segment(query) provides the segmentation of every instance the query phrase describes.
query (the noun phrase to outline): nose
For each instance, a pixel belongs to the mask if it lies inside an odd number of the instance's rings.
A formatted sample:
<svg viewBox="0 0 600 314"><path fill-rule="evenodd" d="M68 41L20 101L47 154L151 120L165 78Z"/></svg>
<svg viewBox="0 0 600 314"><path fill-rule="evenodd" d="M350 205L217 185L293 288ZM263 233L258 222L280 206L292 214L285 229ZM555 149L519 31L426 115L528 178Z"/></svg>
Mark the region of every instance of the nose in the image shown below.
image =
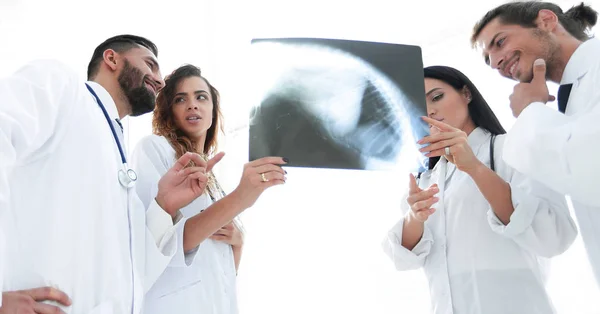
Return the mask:
<svg viewBox="0 0 600 314"><path fill-rule="evenodd" d="M154 76L153 79L155 83L158 88L158 90L160 90L165 86L165 82L163 78L162 78L159 73L158 76Z"/></svg>
<svg viewBox="0 0 600 314"><path fill-rule="evenodd" d="M427 109L428 113L428 117L433 118L433 117L435 114L436 113L435 110L429 108Z"/></svg>
<svg viewBox="0 0 600 314"><path fill-rule="evenodd" d="M492 68L493 69L497 69L501 68L504 58L499 56L496 54L490 54L489 59L490 57L490 65Z"/></svg>
<svg viewBox="0 0 600 314"><path fill-rule="evenodd" d="M197 110L198 109L198 105L194 102L189 102L187 110L189 111L195 109Z"/></svg>

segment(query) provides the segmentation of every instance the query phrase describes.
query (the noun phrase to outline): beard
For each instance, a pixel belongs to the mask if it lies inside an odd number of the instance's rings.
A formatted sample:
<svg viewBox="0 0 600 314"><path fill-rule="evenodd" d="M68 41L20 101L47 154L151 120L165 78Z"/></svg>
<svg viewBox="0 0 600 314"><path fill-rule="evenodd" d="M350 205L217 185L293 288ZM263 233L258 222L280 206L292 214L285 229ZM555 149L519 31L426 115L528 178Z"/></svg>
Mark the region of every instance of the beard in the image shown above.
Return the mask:
<svg viewBox="0 0 600 314"><path fill-rule="evenodd" d="M548 32L543 31L536 28L532 31L534 35L538 41L541 49L540 54L533 60L540 58L545 60L546 64L546 75L545 79L549 81L554 72L561 67L558 63L559 49L559 44L552 40L552 39ZM523 82L530 83L533 78L533 65L532 63L530 72L528 72L527 76L521 81Z"/></svg>
<svg viewBox="0 0 600 314"><path fill-rule="evenodd" d="M134 67L126 60L124 60L124 66L118 78L118 82L130 105L131 112L130 116L139 116L153 111L155 106L156 95L146 87L145 83L146 75L143 74L142 71Z"/></svg>

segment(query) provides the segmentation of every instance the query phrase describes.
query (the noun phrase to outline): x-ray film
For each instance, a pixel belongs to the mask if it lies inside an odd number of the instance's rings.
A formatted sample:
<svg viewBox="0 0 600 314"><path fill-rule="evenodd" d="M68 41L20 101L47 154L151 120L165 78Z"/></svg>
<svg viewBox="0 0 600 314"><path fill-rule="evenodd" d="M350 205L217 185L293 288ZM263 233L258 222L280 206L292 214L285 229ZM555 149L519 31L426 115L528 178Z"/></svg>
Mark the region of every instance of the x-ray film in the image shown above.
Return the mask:
<svg viewBox="0 0 600 314"><path fill-rule="evenodd" d="M421 171L427 168L427 159L418 150L417 140L429 133L428 127L420 117L426 114L422 57L420 47L407 45L343 40L303 38L285 38L281 39L253 39L251 47L252 76L253 106L250 114L249 159L253 160L266 156L280 156L289 158L289 166L319 168L389 170L400 168Z"/></svg>

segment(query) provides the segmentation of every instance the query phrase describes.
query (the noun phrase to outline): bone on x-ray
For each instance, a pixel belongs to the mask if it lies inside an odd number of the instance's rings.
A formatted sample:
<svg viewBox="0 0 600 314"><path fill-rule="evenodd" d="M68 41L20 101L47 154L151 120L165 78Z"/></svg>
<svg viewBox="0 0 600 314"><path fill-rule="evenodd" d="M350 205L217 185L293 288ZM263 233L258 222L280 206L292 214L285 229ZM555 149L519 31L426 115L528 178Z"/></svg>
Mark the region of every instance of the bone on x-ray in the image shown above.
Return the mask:
<svg viewBox="0 0 600 314"><path fill-rule="evenodd" d="M289 39L254 39L251 46L253 105L250 115L249 158L253 160L266 156L284 156L290 159L288 166L322 168L382 170L399 169L422 170L427 167L427 160L419 151L416 141L429 133L428 127L420 117L426 114L421 50L418 46L343 40L300 38Z"/></svg>

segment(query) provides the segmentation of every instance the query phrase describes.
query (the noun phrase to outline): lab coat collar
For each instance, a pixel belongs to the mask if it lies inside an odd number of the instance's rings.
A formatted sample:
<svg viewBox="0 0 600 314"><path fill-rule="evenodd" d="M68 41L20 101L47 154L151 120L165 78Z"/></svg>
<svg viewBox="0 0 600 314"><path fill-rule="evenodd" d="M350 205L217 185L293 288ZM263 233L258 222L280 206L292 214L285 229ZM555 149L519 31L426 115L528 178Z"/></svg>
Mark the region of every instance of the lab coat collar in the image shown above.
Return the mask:
<svg viewBox="0 0 600 314"><path fill-rule="evenodd" d="M87 81L87 83L96 93L105 108L112 121L116 119L120 121L118 111L116 105L114 101L106 89L101 85L95 82L91 81Z"/></svg>
<svg viewBox="0 0 600 314"><path fill-rule="evenodd" d="M479 127L477 127L469 134L467 140L469 145L473 150L486 142L488 137L489 137L489 132Z"/></svg>
<svg viewBox="0 0 600 314"><path fill-rule="evenodd" d="M560 85L574 83L586 74L589 69L589 60L595 60L600 54L600 39L592 38L582 43L575 51L569 60L566 66L561 79Z"/></svg>

